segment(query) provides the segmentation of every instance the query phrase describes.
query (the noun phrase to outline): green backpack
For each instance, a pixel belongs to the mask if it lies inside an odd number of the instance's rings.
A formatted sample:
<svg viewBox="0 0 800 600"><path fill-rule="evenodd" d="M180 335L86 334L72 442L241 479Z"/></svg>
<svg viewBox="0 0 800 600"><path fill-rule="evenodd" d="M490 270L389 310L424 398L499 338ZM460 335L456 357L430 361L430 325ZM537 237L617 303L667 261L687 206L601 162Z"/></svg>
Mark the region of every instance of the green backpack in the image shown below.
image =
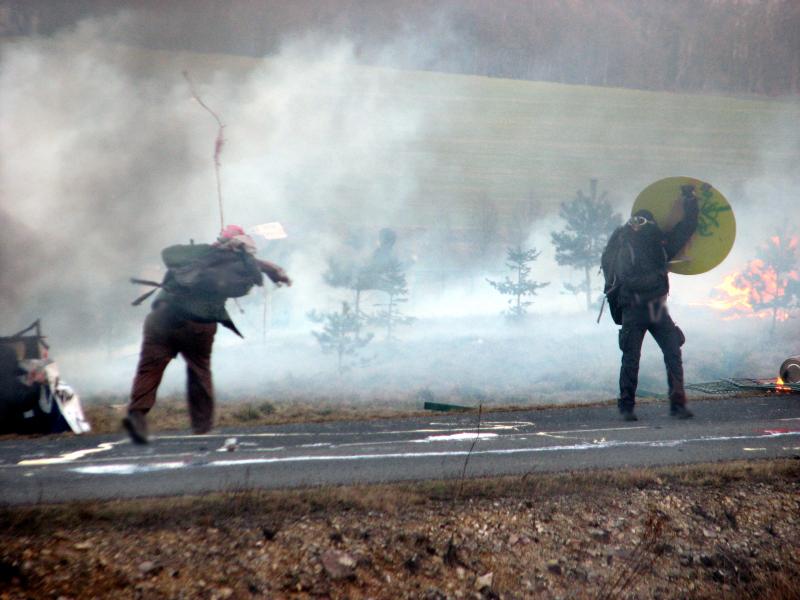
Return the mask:
<svg viewBox="0 0 800 600"><path fill-rule="evenodd" d="M175 245L165 248L162 252L162 258L167 270L162 283L138 279L131 279L132 283L151 285L155 288L162 288L169 293L180 296L195 296L218 299L243 297L255 286L263 286L263 276L256 260L248 253L236 250L225 249L206 244L190 245ZM139 305L157 290L154 289L134 300L133 305Z"/></svg>

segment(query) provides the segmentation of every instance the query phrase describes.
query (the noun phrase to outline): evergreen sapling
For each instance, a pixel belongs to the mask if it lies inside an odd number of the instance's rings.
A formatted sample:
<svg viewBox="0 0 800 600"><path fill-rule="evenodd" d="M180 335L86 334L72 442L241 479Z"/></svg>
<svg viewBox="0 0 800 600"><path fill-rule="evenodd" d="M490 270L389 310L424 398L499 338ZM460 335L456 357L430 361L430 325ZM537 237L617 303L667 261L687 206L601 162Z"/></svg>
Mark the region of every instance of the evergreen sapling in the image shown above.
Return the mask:
<svg viewBox="0 0 800 600"><path fill-rule="evenodd" d="M531 269L529 265L538 258L541 253L534 248L525 250L519 246L508 249L506 266L512 271L513 278L507 275L503 281L495 281L487 279L488 283L502 294L510 296L508 300L509 308L506 313L511 320L520 320L526 316L528 307L533 302L525 299L537 295L537 290L547 286L550 282L537 282L529 279Z"/></svg>
<svg viewBox="0 0 800 600"><path fill-rule="evenodd" d="M559 215L567 223L563 231L550 233L556 252L555 257L558 264L583 270L585 280L579 285L564 284L565 289L574 294L585 293L587 310L592 310L592 289L591 270L598 267L604 249L613 231L622 224L622 218L618 213L614 213L607 199L607 191L598 196L597 191L597 180L593 178L590 182L590 195L586 195L579 189L574 199L568 202L561 203Z"/></svg>

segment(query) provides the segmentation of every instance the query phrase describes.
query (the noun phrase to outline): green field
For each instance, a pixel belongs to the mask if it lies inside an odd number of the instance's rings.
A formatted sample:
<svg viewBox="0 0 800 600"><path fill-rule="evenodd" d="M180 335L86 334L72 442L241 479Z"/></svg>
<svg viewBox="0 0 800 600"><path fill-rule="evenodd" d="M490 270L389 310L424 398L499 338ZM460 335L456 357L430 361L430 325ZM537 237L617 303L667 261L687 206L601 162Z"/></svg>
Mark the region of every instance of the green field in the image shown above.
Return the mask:
<svg viewBox="0 0 800 600"><path fill-rule="evenodd" d="M778 173L790 172L799 159L800 134L794 124L800 122L800 105L761 100L695 96L543 83L413 74L416 81L439 89L435 101L442 115L441 136L428 141L428 151L442 168L427 174L426 182L434 193L445 191L467 198L490 183L497 198L524 198L533 189L534 197L544 200L561 200L592 177L598 177L608 189L623 192L638 191L653 180L668 175L689 174L714 182L721 179L732 185L764 174L764 169ZM443 81L457 81L459 95L449 95ZM441 180L449 173L455 181L449 186Z"/></svg>
<svg viewBox="0 0 800 600"><path fill-rule="evenodd" d="M741 98L664 93L354 66L333 56L330 63L307 62L139 49L117 46L69 47L70 52L99 57L150 86L171 86L188 96L180 71L188 69L205 99L219 110L227 124L226 169L234 168L237 160L254 159L253 151L265 153L261 160L282 152L282 145L243 149L237 138L253 130L252 119L267 132L281 125L281 114L271 104L291 78L291 102L310 115L330 113L332 121L346 116L317 139L304 140L326 165L346 161L347 175L319 193L338 208L368 205L378 194L402 188L403 204L396 224L418 227L446 221L449 226L469 227L475 224L477 207L490 200L508 220L517 203L532 201L544 210L574 196L576 189L587 189L589 178L599 178L601 190L608 190L613 198L626 206L643 187L661 177L683 175L708 180L727 195L739 196L743 186L756 178L795 177L800 155L800 99ZM359 161L340 151L358 132L358 124L349 128L353 107L373 112L366 126L376 129L386 126L386 135L372 131ZM396 131L404 110L410 114L411 131ZM197 123L204 124L211 118L197 110Z"/></svg>

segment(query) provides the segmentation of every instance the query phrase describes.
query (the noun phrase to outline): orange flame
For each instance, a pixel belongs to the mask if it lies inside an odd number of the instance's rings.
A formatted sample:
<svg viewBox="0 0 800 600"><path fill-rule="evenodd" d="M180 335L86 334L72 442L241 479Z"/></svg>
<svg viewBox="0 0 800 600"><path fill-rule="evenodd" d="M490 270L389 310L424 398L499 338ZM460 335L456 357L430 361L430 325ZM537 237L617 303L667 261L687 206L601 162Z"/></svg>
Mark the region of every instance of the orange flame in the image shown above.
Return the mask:
<svg viewBox="0 0 800 600"><path fill-rule="evenodd" d="M789 318L788 312L780 306L780 300L785 294L790 281L800 282L800 273L796 270L779 276L774 267L766 264L761 258L749 261L743 271L727 274L722 282L711 291L711 300L706 304L714 309L724 313L723 319L733 319L747 317L766 318L772 316L772 311L777 305L776 320L783 321ZM800 238L796 236L784 244L793 252L798 249ZM782 242L778 236L773 236L769 242L781 248Z"/></svg>

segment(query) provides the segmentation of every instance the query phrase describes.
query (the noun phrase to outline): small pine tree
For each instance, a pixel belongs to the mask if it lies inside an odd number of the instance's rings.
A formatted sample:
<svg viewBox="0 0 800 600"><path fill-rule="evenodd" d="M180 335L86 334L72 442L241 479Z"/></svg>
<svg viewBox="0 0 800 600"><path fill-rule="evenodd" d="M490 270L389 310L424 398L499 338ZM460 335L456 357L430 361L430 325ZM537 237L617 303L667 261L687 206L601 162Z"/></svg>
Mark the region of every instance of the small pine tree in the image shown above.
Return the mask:
<svg viewBox="0 0 800 600"><path fill-rule="evenodd" d="M341 312L318 313L314 310L308 314L309 319L315 322L323 324L323 331L312 331L312 335L316 338L324 354L336 354L338 373L341 375L352 366L346 363L347 358L355 359L359 351L367 345L373 338L372 333L365 336L360 336L360 320L347 302L342 302Z"/></svg>
<svg viewBox="0 0 800 600"><path fill-rule="evenodd" d="M400 261L392 258L384 263L375 275L375 288L385 293L388 297L385 303L376 304L380 310L370 317L370 322L379 327L385 328L386 334L386 341L394 341L394 330L397 326L410 324L415 319L402 313L399 306L408 301L408 290L406 277Z"/></svg>
<svg viewBox="0 0 800 600"><path fill-rule="evenodd" d="M502 294L511 296L508 301L509 307L507 314L511 319L516 320L524 318L527 313L527 308L533 302L523 299L537 295L537 290L547 286L550 282L538 282L529 280L528 277L531 271L529 264L537 259L541 253L534 248L524 250L519 245L515 248L509 248L507 252L507 260L506 265L512 272L514 279L508 276L502 281L494 281L487 279L488 283Z"/></svg>
<svg viewBox="0 0 800 600"><path fill-rule="evenodd" d="M592 293L591 270L599 265L602 253L612 232L621 225L622 219L620 213L614 213L607 199L607 191L597 196L597 180L593 178L590 182L590 195L586 196L580 189L573 200L561 204L559 214L566 223L565 229L559 232L551 232L552 242L556 250L556 260L559 265L570 266L584 271L584 281L577 286L565 284L565 288L572 293L577 294L582 292L586 294L587 311L592 309Z"/></svg>
<svg viewBox="0 0 800 600"><path fill-rule="evenodd" d="M353 313L359 321L359 327L365 317L360 307L362 293L367 290L374 289L375 284L373 273L358 261L352 260L351 261L332 258L328 260L328 269L323 275L324 280L330 287L347 289L353 292Z"/></svg>
<svg viewBox="0 0 800 600"><path fill-rule="evenodd" d="M370 256L366 256L357 241L347 244L352 251L328 259L328 269L323 274L323 280L331 287L350 290L353 294L353 312L359 320L359 325L368 318L361 309L361 303L364 291L380 289L382 272L386 267L386 262L392 260L392 249L396 240L395 232L385 227L379 233L379 246Z"/></svg>

